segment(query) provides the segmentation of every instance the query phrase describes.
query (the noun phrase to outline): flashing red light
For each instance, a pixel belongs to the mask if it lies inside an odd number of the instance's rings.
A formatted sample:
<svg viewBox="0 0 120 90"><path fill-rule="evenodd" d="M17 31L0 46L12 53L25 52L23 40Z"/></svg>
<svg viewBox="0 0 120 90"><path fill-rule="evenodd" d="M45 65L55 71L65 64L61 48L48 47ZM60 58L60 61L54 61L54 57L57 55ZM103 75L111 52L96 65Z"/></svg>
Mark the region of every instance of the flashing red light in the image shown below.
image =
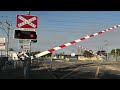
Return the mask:
<svg viewBox="0 0 120 90"><path fill-rule="evenodd" d="M37 39L37 37L36 32L32 31L25 31L19 30L15 30L14 37L14 38L21 39Z"/></svg>
<svg viewBox="0 0 120 90"><path fill-rule="evenodd" d="M21 35L21 33L19 33L16 35L20 37Z"/></svg>
<svg viewBox="0 0 120 90"><path fill-rule="evenodd" d="M34 36L34 34L30 34L30 37L33 38Z"/></svg>

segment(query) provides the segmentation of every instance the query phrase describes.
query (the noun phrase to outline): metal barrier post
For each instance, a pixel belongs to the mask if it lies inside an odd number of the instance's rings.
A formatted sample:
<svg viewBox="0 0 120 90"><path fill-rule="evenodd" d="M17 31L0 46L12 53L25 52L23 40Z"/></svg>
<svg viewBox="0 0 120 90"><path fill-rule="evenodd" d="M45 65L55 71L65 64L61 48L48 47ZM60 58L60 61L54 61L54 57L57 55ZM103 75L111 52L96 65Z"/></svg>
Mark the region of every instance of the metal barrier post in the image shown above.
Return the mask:
<svg viewBox="0 0 120 90"><path fill-rule="evenodd" d="M27 58L24 62L24 79L29 79L30 71L30 63L31 63L29 58Z"/></svg>

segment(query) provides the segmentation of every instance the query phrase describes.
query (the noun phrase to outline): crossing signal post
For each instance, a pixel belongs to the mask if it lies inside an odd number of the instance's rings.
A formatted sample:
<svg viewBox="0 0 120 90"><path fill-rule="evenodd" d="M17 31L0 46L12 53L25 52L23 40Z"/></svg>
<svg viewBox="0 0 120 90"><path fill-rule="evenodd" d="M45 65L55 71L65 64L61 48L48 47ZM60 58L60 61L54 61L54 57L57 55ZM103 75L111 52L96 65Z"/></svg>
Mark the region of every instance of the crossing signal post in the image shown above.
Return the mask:
<svg viewBox="0 0 120 90"><path fill-rule="evenodd" d="M37 39L37 35L36 32L32 31L25 31L19 30L15 30L14 34L14 38L19 39Z"/></svg>
<svg viewBox="0 0 120 90"><path fill-rule="evenodd" d="M30 11L29 10L27 15L24 15L20 14L16 16L16 26L18 29L19 30L15 30L14 33L14 38L20 40L22 40L23 46L23 52L25 49L25 52L29 53L29 57L31 52L31 42L34 43L38 42L37 41L36 28L37 30L38 24L38 18L39 17L30 15ZM29 78L30 67L31 61L30 57L29 58L25 60L24 73L24 77L25 79Z"/></svg>

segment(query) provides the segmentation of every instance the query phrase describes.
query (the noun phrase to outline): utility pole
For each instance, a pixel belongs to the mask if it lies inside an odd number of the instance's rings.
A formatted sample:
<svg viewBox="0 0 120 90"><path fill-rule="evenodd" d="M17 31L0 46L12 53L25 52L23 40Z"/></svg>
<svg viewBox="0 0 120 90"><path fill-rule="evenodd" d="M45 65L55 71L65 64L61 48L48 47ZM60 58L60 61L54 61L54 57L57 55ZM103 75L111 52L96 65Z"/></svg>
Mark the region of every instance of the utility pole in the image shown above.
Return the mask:
<svg viewBox="0 0 120 90"><path fill-rule="evenodd" d="M115 47L115 58L117 62L117 52Z"/></svg>
<svg viewBox="0 0 120 90"><path fill-rule="evenodd" d="M8 58L9 46L9 33L11 24L9 23L8 23L7 19L5 23L9 26L4 25L3 21L2 23L1 21L0 23L6 27L7 27L7 33L6 31L3 26L3 28L0 27L0 28L4 30L7 36L7 40L8 38L7 43L7 56Z"/></svg>
<svg viewBox="0 0 120 90"><path fill-rule="evenodd" d="M6 22L8 25L7 29L8 27L8 38L7 49L7 56L8 58L9 46L9 35L10 25L6 20Z"/></svg>
<svg viewBox="0 0 120 90"><path fill-rule="evenodd" d="M80 48L78 46L78 55L80 55Z"/></svg>
<svg viewBox="0 0 120 90"><path fill-rule="evenodd" d="M106 55L106 60L108 60L108 42L109 41L105 40L106 51L107 57Z"/></svg>

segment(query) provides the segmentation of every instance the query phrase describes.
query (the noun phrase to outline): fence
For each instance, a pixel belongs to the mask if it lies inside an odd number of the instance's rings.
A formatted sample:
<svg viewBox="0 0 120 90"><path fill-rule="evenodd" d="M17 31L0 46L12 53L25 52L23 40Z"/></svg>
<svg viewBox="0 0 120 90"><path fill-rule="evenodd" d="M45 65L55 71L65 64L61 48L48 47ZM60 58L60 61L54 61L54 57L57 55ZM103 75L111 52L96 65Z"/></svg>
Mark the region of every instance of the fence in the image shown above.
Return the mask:
<svg viewBox="0 0 120 90"><path fill-rule="evenodd" d="M6 61L3 57L3 59L0 59L0 70L5 72L10 71L18 70L19 69L23 69L25 66L25 60L7 60L6 58ZM38 67L39 67L39 60L35 59L37 60L31 60L31 68ZM42 58L42 60L43 60L43 59ZM41 61L41 60L40 59L40 61Z"/></svg>
<svg viewBox="0 0 120 90"><path fill-rule="evenodd" d="M23 69L24 67L24 61L20 60L9 60L8 62L7 57L2 57L0 60L0 70L5 71L13 71L17 69ZM31 66L32 68L37 67L39 67L40 62L46 62L50 63L51 61L50 62L50 57L42 57L40 58L31 60ZM119 62L120 60L120 56L116 55L117 56L109 55L106 57L102 58L103 61L110 62L114 61L115 62ZM53 61L54 63L54 60Z"/></svg>
<svg viewBox="0 0 120 90"><path fill-rule="evenodd" d="M4 64L1 65L1 70L6 72L7 71L13 71L17 69L23 69L24 65L24 61L19 61L21 60L16 61L10 60L9 61L5 61Z"/></svg>
<svg viewBox="0 0 120 90"><path fill-rule="evenodd" d="M120 56L118 55L114 56L116 55L108 55L108 61L114 61L119 62L120 60Z"/></svg>

